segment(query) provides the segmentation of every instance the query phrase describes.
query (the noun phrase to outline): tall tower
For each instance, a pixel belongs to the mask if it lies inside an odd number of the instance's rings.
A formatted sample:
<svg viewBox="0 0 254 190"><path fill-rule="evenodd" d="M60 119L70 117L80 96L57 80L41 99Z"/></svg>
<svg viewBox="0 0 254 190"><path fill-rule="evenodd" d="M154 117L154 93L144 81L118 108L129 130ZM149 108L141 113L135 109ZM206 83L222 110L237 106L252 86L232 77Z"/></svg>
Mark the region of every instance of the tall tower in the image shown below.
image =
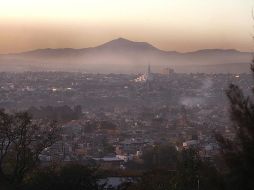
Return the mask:
<svg viewBox="0 0 254 190"><path fill-rule="evenodd" d="M151 88L151 80L152 82L151 69L150 65L149 63L146 75L146 82L147 88L150 92Z"/></svg>
<svg viewBox="0 0 254 190"><path fill-rule="evenodd" d="M149 63L146 75L146 81L150 81L151 79L151 68Z"/></svg>

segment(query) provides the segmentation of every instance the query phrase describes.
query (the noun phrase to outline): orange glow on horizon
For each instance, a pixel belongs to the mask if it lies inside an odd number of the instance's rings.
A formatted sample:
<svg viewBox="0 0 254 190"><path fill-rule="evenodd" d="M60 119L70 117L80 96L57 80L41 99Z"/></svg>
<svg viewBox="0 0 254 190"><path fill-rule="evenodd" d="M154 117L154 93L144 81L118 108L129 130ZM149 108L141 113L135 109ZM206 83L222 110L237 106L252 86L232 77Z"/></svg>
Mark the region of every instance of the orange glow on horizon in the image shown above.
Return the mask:
<svg viewBox="0 0 254 190"><path fill-rule="evenodd" d="M134 0L69 0L56 0L52 1L48 0L40 1L25 0L21 1L17 0L0 0L0 25L1 29L0 38L0 53L18 52L41 48L63 48L67 47L76 48L82 48L96 46L116 38L121 37L136 41L145 41L163 50L174 50L182 52L208 48L238 49L244 51L251 51L253 46L252 39L253 22L251 16L251 9L253 6L253 0L248 0L244 1L240 0L209 0L205 1L197 0L139 0L138 2Z"/></svg>

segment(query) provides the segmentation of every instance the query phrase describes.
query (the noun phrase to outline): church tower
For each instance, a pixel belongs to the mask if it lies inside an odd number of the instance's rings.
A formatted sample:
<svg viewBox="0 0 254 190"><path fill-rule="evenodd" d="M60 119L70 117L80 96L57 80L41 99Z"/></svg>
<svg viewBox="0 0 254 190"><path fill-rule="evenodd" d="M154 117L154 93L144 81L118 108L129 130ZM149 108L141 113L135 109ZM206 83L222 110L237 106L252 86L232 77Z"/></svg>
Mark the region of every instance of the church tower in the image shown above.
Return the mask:
<svg viewBox="0 0 254 190"><path fill-rule="evenodd" d="M146 85L148 90L150 91L151 89L151 84L152 78L151 71L151 67L149 63L147 70L146 77Z"/></svg>
<svg viewBox="0 0 254 190"><path fill-rule="evenodd" d="M147 82L152 80L151 72L151 68L149 63L146 75L146 80Z"/></svg>

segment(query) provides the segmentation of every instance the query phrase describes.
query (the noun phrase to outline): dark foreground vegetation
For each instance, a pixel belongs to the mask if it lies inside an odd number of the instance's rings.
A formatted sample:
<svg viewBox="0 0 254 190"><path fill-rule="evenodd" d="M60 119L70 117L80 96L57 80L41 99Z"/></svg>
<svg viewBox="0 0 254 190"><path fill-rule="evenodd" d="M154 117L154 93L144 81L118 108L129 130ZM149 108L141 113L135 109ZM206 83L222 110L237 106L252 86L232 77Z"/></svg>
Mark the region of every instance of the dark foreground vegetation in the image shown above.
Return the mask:
<svg viewBox="0 0 254 190"><path fill-rule="evenodd" d="M140 168L140 173L131 176L133 179L120 185L117 189L128 190L193 190L199 189L206 190L218 190L222 189L239 190L254 190L254 106L251 97L245 97L239 87L232 84L226 92L230 102L231 107L230 111L234 129L236 134L234 139L227 139L219 134L215 134L218 142L221 148L221 152L213 162L200 156L198 152L194 149L185 149L176 151L174 147L170 146L157 146L146 151L142 157L142 163L138 164L134 163L130 163L130 168ZM75 163L66 164L60 163L53 163L47 166L41 166L39 156L44 149L50 146L60 138L59 133L60 129L55 122L41 122L35 121L26 113L11 113L1 110L0 113L0 189L41 189L45 190L56 189L73 189L77 190L82 189L92 190L101 189L113 189L113 187L107 186L107 180L101 181L101 179L107 179L109 173L101 171L97 165L83 165ZM80 113L78 108L72 112ZM124 175L123 171L120 175ZM254 66L252 70L254 73Z"/></svg>

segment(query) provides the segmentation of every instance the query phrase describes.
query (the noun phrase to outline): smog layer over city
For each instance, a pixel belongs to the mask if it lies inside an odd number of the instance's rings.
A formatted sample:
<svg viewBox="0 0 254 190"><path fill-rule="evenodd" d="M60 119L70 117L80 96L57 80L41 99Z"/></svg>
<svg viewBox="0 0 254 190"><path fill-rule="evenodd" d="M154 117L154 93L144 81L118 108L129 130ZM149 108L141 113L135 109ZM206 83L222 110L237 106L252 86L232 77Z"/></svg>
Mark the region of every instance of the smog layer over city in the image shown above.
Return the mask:
<svg viewBox="0 0 254 190"><path fill-rule="evenodd" d="M108 0L34 0L0 0L0 189L9 190L17 189L24 190L186 190L254 190L254 70L253 51L254 21L253 0Z"/></svg>

